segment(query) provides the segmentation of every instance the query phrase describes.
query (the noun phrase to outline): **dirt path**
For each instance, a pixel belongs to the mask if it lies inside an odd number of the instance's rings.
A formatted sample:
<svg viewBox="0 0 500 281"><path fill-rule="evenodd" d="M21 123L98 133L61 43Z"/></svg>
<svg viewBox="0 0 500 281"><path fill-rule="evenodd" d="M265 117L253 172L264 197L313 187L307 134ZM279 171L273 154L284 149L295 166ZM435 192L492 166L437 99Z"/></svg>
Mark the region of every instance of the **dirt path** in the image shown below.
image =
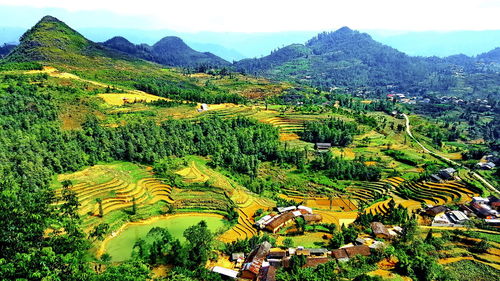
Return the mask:
<svg viewBox="0 0 500 281"><path fill-rule="evenodd" d="M494 186L485 180L485 179L475 172L470 170L469 168L448 158L438 154L432 151L427 148L416 139L411 132L410 127L410 122L408 117L405 113L403 115L405 119L406 127L406 132L425 152L430 154L433 156L453 165L458 166L465 169L473 174L474 177L480 181L487 187L496 194L500 193Z"/></svg>

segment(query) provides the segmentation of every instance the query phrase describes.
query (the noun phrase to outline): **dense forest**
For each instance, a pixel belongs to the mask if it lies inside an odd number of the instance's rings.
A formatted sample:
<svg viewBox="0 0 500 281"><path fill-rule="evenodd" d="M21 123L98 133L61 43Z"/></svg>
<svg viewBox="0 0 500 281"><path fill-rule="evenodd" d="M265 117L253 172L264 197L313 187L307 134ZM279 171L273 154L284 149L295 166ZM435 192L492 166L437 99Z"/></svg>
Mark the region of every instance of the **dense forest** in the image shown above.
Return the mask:
<svg viewBox="0 0 500 281"><path fill-rule="evenodd" d="M272 160L277 157L278 137L276 128L243 118L228 119L208 118L198 122L184 121L169 121L160 125L150 122L139 122L114 129L100 126L98 119L90 118L79 131L61 131L58 116L60 100L73 99L85 94L78 89L45 84L47 76L22 76L6 75L0 81L6 86L0 90L0 126L1 158L0 211L5 218L0 233L0 260L2 276L11 279L29 276L34 279L50 276L72 280L82 280L91 269L85 264L87 244L78 226L77 203L70 191L61 198L55 198L49 184L54 174L69 171L74 171L84 166L117 159L149 163L171 155L183 156L188 154L207 155L220 155L214 157L214 164L221 165L246 173L254 172L260 160ZM68 202L58 207L51 204L60 200ZM53 229L52 235L45 235L47 229ZM50 269L44 266L45 262L50 262Z"/></svg>

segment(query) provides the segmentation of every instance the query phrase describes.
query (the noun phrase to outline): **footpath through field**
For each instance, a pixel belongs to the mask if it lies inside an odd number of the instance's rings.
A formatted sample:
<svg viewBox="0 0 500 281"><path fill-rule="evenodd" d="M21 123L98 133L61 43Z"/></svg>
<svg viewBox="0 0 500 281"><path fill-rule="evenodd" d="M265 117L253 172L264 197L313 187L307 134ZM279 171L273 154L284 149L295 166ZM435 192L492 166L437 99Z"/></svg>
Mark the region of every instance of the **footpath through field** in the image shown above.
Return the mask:
<svg viewBox="0 0 500 281"><path fill-rule="evenodd" d="M474 177L480 181L487 187L496 194L500 194L500 192L491 184L485 180L485 179L475 172L470 170L469 168L463 165L448 158L438 154L432 151L427 148L416 139L411 132L410 128L410 124L408 116L405 114L401 114L404 116L406 123L406 133L427 153L431 154L431 155L453 165L455 165L465 169L473 174Z"/></svg>

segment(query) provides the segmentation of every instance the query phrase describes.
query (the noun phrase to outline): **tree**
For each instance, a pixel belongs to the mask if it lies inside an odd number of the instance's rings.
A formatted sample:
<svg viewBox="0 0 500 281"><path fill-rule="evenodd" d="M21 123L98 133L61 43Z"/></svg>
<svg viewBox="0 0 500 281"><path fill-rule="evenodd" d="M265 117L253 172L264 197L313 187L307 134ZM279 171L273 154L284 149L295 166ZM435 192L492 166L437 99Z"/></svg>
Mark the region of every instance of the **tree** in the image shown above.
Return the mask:
<svg viewBox="0 0 500 281"><path fill-rule="evenodd" d="M102 263L100 263L99 266L99 270L100 272L102 268L102 264L103 262L106 266L110 264L109 263L111 260L111 256L107 253L105 253L101 255L100 259Z"/></svg>
<svg viewBox="0 0 500 281"><path fill-rule="evenodd" d="M109 229L109 224L105 223L100 223L100 224L94 227L89 234L89 238L93 238L95 240L100 240L100 241L104 240L104 237Z"/></svg>
<svg viewBox="0 0 500 281"><path fill-rule="evenodd" d="M103 211L102 203L102 199L101 198L97 198L96 201L98 204L98 216L102 218L104 214Z"/></svg>
<svg viewBox="0 0 500 281"><path fill-rule="evenodd" d="M132 214L135 215L137 211L136 201L136 197L134 195L132 198Z"/></svg>
<svg viewBox="0 0 500 281"><path fill-rule="evenodd" d="M433 239L433 229L430 229L426 236L425 241L426 243L430 243Z"/></svg>
<svg viewBox="0 0 500 281"><path fill-rule="evenodd" d="M72 181L70 180L63 180L61 183L63 188L68 188L73 185Z"/></svg>
<svg viewBox="0 0 500 281"><path fill-rule="evenodd" d="M285 238L282 242L283 246L287 248L290 248L294 246L294 242L293 239L289 238Z"/></svg>
<svg viewBox="0 0 500 281"><path fill-rule="evenodd" d="M344 237L342 233L343 232L338 232L333 235L334 236L330 239L329 244L329 248L334 249L336 249L340 247L344 244Z"/></svg>
<svg viewBox="0 0 500 281"><path fill-rule="evenodd" d="M295 223L297 228L300 233L304 233L305 229L306 223L304 219L305 218L299 217L298 216L295 220Z"/></svg>
<svg viewBox="0 0 500 281"><path fill-rule="evenodd" d="M478 242L476 242L471 248L470 246L470 251L477 253L486 253L490 247L490 244L485 241L486 240L482 240Z"/></svg>
<svg viewBox="0 0 500 281"><path fill-rule="evenodd" d="M212 250L212 242L213 236L209 229L208 229L206 221L202 221L195 225L190 227L185 230L183 235L186 239L188 244L189 254L190 267L193 268L197 266L203 265L207 262L209 255Z"/></svg>

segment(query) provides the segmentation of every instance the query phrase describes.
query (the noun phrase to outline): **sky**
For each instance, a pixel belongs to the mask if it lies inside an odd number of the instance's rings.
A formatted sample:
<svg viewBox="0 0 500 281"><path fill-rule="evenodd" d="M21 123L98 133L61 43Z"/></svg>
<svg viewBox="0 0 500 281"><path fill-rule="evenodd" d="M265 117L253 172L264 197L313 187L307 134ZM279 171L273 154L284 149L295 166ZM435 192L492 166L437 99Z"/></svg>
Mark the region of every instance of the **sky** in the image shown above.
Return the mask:
<svg viewBox="0 0 500 281"><path fill-rule="evenodd" d="M202 31L225 32L267 32L333 30L346 25L354 29L371 30L420 31L486 30L500 30L500 0L298 0L176 0L87 0L83 1L57 0L0 0L0 26L23 27L33 26L44 13L49 13L77 28L99 27L149 29L167 29L182 32L198 32Z"/></svg>

